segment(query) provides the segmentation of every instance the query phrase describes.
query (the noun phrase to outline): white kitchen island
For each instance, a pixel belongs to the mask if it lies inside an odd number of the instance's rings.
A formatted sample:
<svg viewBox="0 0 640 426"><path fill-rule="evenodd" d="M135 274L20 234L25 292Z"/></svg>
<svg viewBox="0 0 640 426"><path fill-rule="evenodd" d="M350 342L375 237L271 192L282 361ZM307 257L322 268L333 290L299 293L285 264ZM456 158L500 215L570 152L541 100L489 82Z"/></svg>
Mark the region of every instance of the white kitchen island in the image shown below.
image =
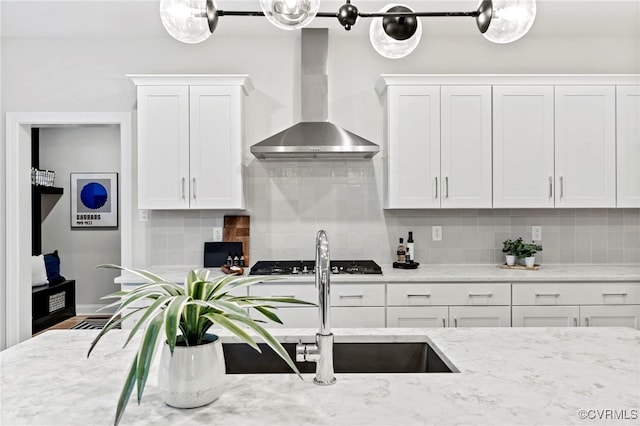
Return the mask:
<svg viewBox="0 0 640 426"><path fill-rule="evenodd" d="M543 425L586 424L640 424L640 331L626 328L442 328L438 329L335 329L336 341L429 341L458 369L459 373L399 374L336 374L337 384L330 386L314 386L308 373L303 381L293 374L267 375L227 375L227 388L218 400L205 407L187 410L168 407L160 399L156 385L157 375L152 371L141 405L131 400L121 421L122 425L172 425L176 424L229 425L355 425L534 424ZM85 353L97 331L83 330L48 331L0 353L1 379L1 425L107 425L113 423L116 402L136 345L121 350L127 332L118 330L106 334L88 360ZM273 330L284 341L312 341L315 330L299 329Z"/></svg>

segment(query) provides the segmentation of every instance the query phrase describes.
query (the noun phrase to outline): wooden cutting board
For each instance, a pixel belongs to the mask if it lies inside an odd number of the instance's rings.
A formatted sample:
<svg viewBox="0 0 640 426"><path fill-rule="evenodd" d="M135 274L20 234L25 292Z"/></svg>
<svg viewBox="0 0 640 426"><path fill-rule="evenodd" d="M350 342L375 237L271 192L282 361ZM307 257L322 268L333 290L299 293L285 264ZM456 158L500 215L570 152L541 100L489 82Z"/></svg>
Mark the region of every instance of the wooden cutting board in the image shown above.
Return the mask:
<svg viewBox="0 0 640 426"><path fill-rule="evenodd" d="M243 249L245 260L245 266L251 266L249 257L250 251L250 216L224 216L223 241L228 242L243 242Z"/></svg>

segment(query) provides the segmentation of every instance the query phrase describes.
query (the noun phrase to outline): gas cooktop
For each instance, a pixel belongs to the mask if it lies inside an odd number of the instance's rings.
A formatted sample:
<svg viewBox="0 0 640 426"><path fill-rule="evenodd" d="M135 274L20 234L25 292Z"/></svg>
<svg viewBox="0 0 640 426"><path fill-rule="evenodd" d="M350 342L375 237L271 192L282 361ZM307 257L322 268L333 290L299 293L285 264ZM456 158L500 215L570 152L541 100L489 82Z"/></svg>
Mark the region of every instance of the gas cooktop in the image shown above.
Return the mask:
<svg viewBox="0 0 640 426"><path fill-rule="evenodd" d="M299 261L258 261L251 269L249 275L303 275L315 273L315 261L310 261L303 260ZM382 274L382 269L377 263L371 260L331 260L330 263L331 272L335 274Z"/></svg>

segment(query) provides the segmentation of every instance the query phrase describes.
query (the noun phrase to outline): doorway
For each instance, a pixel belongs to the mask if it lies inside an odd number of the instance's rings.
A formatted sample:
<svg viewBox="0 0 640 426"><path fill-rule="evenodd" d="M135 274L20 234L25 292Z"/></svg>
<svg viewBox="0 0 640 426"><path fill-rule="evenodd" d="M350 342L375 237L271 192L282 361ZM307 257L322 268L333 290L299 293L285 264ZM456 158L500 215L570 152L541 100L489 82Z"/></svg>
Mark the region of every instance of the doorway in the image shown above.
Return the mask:
<svg viewBox="0 0 640 426"><path fill-rule="evenodd" d="M6 113L6 134L5 183L6 192L5 246L0 248L5 260L4 329L0 330L4 335L0 342L3 350L31 337L31 292L30 285L25 285L31 281L31 220L29 215L31 200L31 181L29 172L31 161L31 131L32 127L111 125L120 126L120 202L121 264L131 265L132 261L132 158L131 113L117 112L68 113L64 112L54 113Z"/></svg>

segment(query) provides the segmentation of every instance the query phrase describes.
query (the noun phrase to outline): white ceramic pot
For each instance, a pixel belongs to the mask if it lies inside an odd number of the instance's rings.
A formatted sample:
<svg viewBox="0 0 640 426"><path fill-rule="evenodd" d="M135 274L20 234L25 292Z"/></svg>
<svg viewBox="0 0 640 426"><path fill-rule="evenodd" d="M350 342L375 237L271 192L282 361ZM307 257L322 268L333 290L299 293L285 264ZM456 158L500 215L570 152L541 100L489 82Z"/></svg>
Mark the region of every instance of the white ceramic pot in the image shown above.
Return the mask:
<svg viewBox="0 0 640 426"><path fill-rule="evenodd" d="M534 266L535 258L534 256L530 256L532 257L527 257L523 260L525 260L525 266L530 268Z"/></svg>
<svg viewBox="0 0 640 426"><path fill-rule="evenodd" d="M506 263L508 266L512 266L515 265L516 260L516 256L514 255L506 255Z"/></svg>
<svg viewBox="0 0 640 426"><path fill-rule="evenodd" d="M172 357L168 344L164 344L159 367L158 385L161 397L166 404L178 408L194 408L209 404L218 398L223 393L225 377L225 364L221 341L216 335L207 335L212 341L196 346L176 346Z"/></svg>

